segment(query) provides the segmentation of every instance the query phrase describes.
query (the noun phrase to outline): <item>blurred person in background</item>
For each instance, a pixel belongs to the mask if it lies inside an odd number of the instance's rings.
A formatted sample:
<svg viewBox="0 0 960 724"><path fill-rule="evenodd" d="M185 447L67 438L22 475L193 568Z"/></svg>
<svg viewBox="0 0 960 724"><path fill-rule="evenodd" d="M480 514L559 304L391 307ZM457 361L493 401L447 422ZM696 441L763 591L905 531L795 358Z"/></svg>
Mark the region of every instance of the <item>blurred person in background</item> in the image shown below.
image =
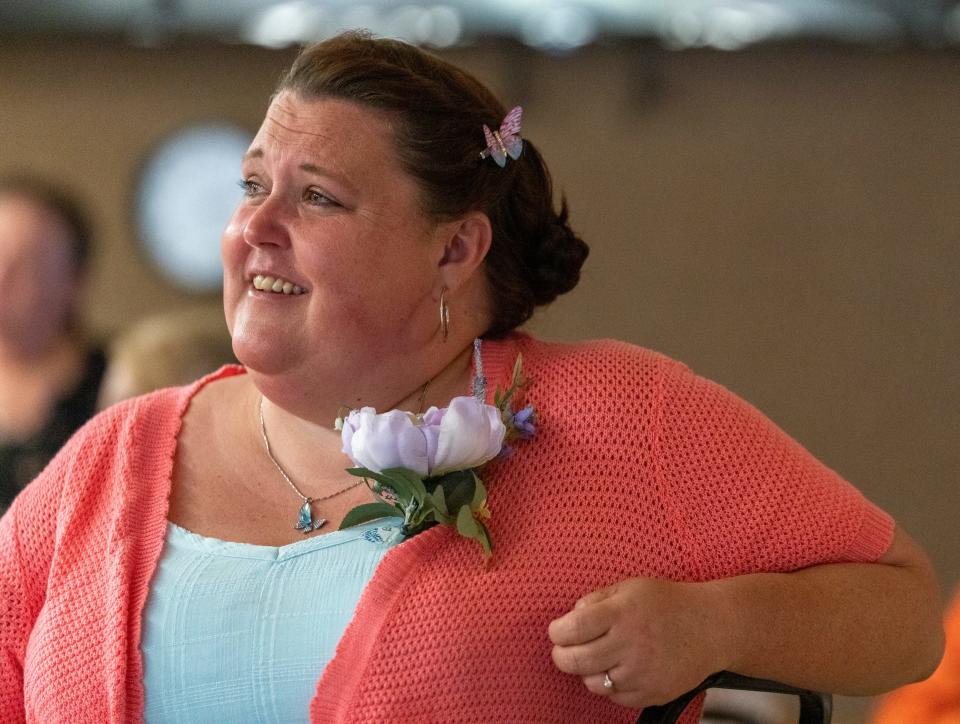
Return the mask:
<svg viewBox="0 0 960 724"><path fill-rule="evenodd" d="M80 324L81 292L90 254L90 229L82 212L64 193L44 181L27 176L0 177L0 287L3 291L3 302L0 306L0 510L5 510L20 490L33 479L80 425L95 412L97 394L105 364L104 352L87 341Z"/></svg>
<svg viewBox="0 0 960 724"><path fill-rule="evenodd" d="M167 387L186 384L216 370L225 364L234 363L231 339L221 313L212 314L203 308L189 308L151 315L136 322L116 336L111 342L108 351L108 363L101 387L98 403L99 410L123 400Z"/></svg>

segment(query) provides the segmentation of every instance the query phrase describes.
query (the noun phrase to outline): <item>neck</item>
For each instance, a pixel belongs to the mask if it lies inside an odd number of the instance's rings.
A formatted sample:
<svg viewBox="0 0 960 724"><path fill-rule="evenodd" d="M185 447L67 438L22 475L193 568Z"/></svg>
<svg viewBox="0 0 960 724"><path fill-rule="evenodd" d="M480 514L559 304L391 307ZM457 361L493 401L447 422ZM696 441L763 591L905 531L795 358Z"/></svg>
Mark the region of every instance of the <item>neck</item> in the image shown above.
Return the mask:
<svg viewBox="0 0 960 724"><path fill-rule="evenodd" d="M406 396L392 404L376 409L381 412L391 409L398 409L416 413L422 412L432 406L445 407L453 397L467 394L471 375L473 342L465 348L452 360L417 388L410 391Z"/></svg>
<svg viewBox="0 0 960 724"><path fill-rule="evenodd" d="M459 341L437 342L423 348L414 356L408 355L380 356L375 365L365 369L358 369L358 358L341 363L330 360L330 376L315 369L294 370L277 374L263 373L248 367L249 378L257 389L274 405L292 415L323 427L331 426L339 413L346 409L373 407L381 413L392 408L416 412L421 403L420 398L425 382L427 386L422 405L425 410L430 406L446 406L452 397L469 393L473 337Z"/></svg>
<svg viewBox="0 0 960 724"><path fill-rule="evenodd" d="M301 415L296 407L291 408L283 398L275 399L269 380L258 379L254 373L248 376L252 383L244 413L259 436L259 415L260 397L263 396L263 416L271 443L283 465L294 472L313 469L321 458L336 460L335 468L341 473L346 459L340 452L341 441L339 432L333 428L338 406L329 404L329 414L322 417ZM445 407L453 397L468 394L471 376L473 343L471 339L455 356L438 369L428 369L415 380L402 380L403 386L384 384L384 390L376 398L372 395L349 407L371 406L382 412L393 408L416 413L432 406Z"/></svg>

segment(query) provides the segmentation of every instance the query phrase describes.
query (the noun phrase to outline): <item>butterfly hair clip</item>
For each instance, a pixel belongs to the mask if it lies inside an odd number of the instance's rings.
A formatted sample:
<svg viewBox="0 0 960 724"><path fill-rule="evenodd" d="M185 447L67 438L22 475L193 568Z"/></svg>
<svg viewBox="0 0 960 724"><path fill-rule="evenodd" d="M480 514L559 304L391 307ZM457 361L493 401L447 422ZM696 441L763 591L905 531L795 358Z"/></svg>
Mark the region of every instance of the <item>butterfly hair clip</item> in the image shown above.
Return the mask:
<svg viewBox="0 0 960 724"><path fill-rule="evenodd" d="M483 131L488 146L479 153L481 160L491 156L499 167L505 167L507 156L515 160L520 157L524 143L520 135L522 110L521 106L515 106L505 117L498 130L492 131L487 125L483 124Z"/></svg>

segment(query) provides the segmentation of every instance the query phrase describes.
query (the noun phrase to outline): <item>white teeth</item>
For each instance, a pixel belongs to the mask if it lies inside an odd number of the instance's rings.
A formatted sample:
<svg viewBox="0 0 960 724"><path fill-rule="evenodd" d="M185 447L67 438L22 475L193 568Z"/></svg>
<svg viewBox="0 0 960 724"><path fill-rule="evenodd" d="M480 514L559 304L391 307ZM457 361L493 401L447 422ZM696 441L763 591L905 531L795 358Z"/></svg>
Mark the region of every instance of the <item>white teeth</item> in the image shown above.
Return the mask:
<svg viewBox="0 0 960 724"><path fill-rule="evenodd" d="M253 278L252 283L255 289L262 291L277 293L281 293L287 295L298 295L302 294L306 291L299 286L281 278L258 274Z"/></svg>

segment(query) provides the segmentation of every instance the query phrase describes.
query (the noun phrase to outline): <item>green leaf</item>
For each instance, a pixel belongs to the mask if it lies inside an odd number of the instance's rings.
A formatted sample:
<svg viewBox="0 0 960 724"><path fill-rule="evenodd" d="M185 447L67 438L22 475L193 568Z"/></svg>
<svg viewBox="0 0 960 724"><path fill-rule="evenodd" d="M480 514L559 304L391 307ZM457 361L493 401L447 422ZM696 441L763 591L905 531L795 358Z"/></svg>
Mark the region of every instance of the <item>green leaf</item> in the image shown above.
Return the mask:
<svg viewBox="0 0 960 724"><path fill-rule="evenodd" d="M513 370L512 385L510 386L523 387L522 374L522 353L518 353Z"/></svg>
<svg viewBox="0 0 960 724"><path fill-rule="evenodd" d="M449 513L445 498L443 486L438 484L433 490L430 497L438 514L438 518L442 517L445 523L449 520Z"/></svg>
<svg viewBox="0 0 960 724"><path fill-rule="evenodd" d="M374 480L383 483L390 483L389 479L381 473L365 468L359 467L355 468L347 468L346 472L351 475Z"/></svg>
<svg viewBox="0 0 960 724"><path fill-rule="evenodd" d="M464 506L460 510L457 516L457 530L462 536L476 540L481 546L484 552L485 558L489 559L492 553L492 543L486 526L472 515L468 507Z"/></svg>
<svg viewBox="0 0 960 724"><path fill-rule="evenodd" d="M428 495L422 479L417 473L405 468L390 468L382 471L382 475L394 482L401 481L413 493L418 501L424 500Z"/></svg>
<svg viewBox="0 0 960 724"><path fill-rule="evenodd" d="M426 521L435 519L435 509L432 498L428 495L424 500L413 507L410 515L408 515L408 524L412 527L417 527Z"/></svg>
<svg viewBox="0 0 960 724"><path fill-rule="evenodd" d="M468 506L464 506L460 508L457 517L457 528L459 533L465 537L472 538L479 538L481 534L479 526Z"/></svg>
<svg viewBox="0 0 960 724"><path fill-rule="evenodd" d="M431 479L431 483L435 481L443 487L448 514L452 514L462 506L470 504L474 495L475 477L473 471L468 469L450 472L438 478Z"/></svg>
<svg viewBox="0 0 960 724"><path fill-rule="evenodd" d="M406 478L400 477L389 476L385 474L381 474L377 481L381 484L392 489L399 501L405 504L409 501L413 500L417 500L415 491Z"/></svg>
<svg viewBox="0 0 960 724"><path fill-rule="evenodd" d="M514 389L512 385L500 395L500 401L497 406L501 411L501 413L505 413L509 407L510 400L512 397Z"/></svg>
<svg viewBox="0 0 960 724"><path fill-rule="evenodd" d="M486 488L480 478L472 471L475 487L473 496L470 505L471 510L476 510L483 506L486 500L487 494Z"/></svg>
<svg viewBox="0 0 960 724"><path fill-rule="evenodd" d="M419 493L417 500L427 496L420 477L415 473L403 468L391 468L378 472L365 468L349 468L345 471L354 476L372 479L382 484L391 487L400 498L408 499Z"/></svg>
<svg viewBox="0 0 960 724"><path fill-rule="evenodd" d="M410 526L405 523L401 528L402 535L406 538L414 536L437 525L437 522L433 521L426 521L418 527Z"/></svg>
<svg viewBox="0 0 960 724"><path fill-rule="evenodd" d="M511 383L507 389L502 393L498 387L495 392L494 397L495 406L500 409L505 424L509 417L509 406L512 399L517 390L526 386L527 382L523 379L522 372L522 354L518 354L517 358L514 365Z"/></svg>
<svg viewBox="0 0 960 724"><path fill-rule="evenodd" d="M341 530L361 524L375 519L397 515L397 509L395 506L381 502L374 502L360 505L354 508L347 513L340 525L339 529Z"/></svg>
<svg viewBox="0 0 960 724"><path fill-rule="evenodd" d="M346 471L348 474L359 477L375 479L377 475L374 471L361 467L355 467L353 468L347 468Z"/></svg>
<svg viewBox="0 0 960 724"><path fill-rule="evenodd" d="M492 542L487 528L482 521L475 519L475 522L479 530L480 534L477 538L484 550L485 557L489 559L492 554Z"/></svg>

